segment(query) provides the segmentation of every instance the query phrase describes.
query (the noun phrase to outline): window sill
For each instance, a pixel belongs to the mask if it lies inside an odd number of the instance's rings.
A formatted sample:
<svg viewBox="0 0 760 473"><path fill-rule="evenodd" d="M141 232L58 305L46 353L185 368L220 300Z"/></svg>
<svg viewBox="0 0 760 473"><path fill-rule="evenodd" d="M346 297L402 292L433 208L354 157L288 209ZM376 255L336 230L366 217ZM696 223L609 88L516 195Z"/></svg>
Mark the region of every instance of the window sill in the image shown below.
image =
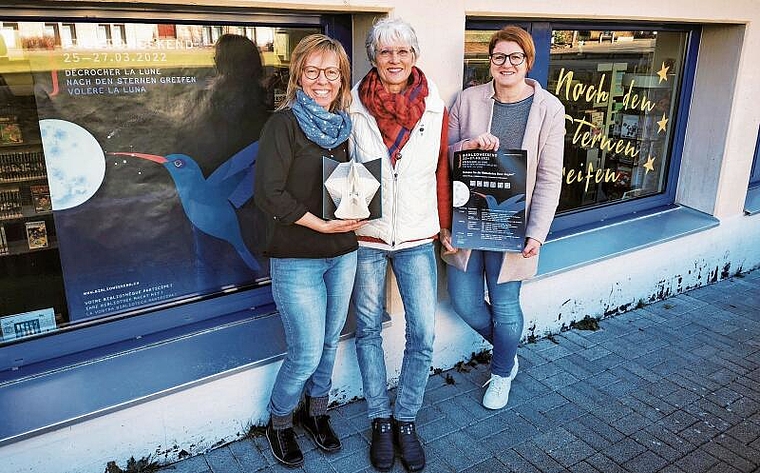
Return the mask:
<svg viewBox="0 0 760 473"><path fill-rule="evenodd" d="M132 346L86 361L44 369L30 370L30 375L0 382L0 412L9 413L0 424L0 447L18 441L174 393L192 386L208 382L282 359L286 353L285 338L279 315L273 304L253 310L242 311L221 317L218 325L204 327L195 332L162 340L160 334L143 338L143 343L135 342ZM350 314L341 334L341 341L355 335L355 318ZM92 389L92 383L81 380L95 380L103 389ZM384 314L383 327L391 325L389 314ZM19 410L20 405L34 405L35 409Z"/></svg>
<svg viewBox="0 0 760 473"><path fill-rule="evenodd" d="M747 215L754 215L760 213L760 183L756 183L749 188L747 194L744 206L744 210Z"/></svg>
<svg viewBox="0 0 760 473"><path fill-rule="evenodd" d="M550 233L546 243L542 247L537 277L544 277L668 241L717 226L720 220L712 216L683 206L672 206L625 219L611 222L602 222L593 227L566 230L559 234Z"/></svg>

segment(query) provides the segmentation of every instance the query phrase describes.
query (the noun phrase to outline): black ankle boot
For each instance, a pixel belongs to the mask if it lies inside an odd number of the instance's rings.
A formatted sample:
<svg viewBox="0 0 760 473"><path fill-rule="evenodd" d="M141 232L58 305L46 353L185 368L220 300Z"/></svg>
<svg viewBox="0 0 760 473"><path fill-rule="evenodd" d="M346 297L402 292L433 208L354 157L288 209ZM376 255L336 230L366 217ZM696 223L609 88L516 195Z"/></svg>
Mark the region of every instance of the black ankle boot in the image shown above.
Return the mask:
<svg viewBox="0 0 760 473"><path fill-rule="evenodd" d="M310 407L313 399L307 396L304 407L299 412L299 421L304 430L308 433L318 448L328 453L337 451L341 449L341 442L332 428L329 421L330 416L326 414L310 416Z"/></svg>
<svg viewBox="0 0 760 473"><path fill-rule="evenodd" d="M270 421L266 430L266 436L269 442L272 453L275 459L284 465L291 468L299 467L303 464L304 458L296 439L295 434L292 427L281 429L275 429Z"/></svg>
<svg viewBox="0 0 760 473"><path fill-rule="evenodd" d="M370 450L370 459L373 466L380 471L389 471L393 466L395 458L392 423L391 418L376 418L372 420L372 438Z"/></svg>
<svg viewBox="0 0 760 473"><path fill-rule="evenodd" d="M425 466L425 455L416 433L415 422L394 421L393 438L398 447L401 460L406 469L411 472L417 472L422 470Z"/></svg>

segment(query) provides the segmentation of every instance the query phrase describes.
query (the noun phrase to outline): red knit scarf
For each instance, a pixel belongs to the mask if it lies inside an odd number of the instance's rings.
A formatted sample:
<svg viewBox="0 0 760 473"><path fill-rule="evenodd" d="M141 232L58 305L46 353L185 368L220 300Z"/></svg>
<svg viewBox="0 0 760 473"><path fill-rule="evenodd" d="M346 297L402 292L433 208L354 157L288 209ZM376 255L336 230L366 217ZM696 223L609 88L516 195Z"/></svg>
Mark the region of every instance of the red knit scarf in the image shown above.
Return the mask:
<svg viewBox="0 0 760 473"><path fill-rule="evenodd" d="M424 75L420 69L413 67L411 77L411 84L402 93L391 93L384 88L376 68L372 69L362 81L359 87L359 97L362 103L375 118L391 159L391 163L394 167L400 151L409 139L411 131L420 119L425 111L425 99L428 94L428 85Z"/></svg>

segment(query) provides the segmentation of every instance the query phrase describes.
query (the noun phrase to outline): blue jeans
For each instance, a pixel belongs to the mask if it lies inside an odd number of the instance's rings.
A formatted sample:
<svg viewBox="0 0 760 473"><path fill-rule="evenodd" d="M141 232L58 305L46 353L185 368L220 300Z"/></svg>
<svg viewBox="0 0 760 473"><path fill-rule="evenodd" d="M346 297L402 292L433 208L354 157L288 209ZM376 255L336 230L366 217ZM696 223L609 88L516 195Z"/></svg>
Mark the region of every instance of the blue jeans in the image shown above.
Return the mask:
<svg viewBox="0 0 760 473"><path fill-rule="evenodd" d="M472 250L466 273L450 265L447 268L448 289L453 307L460 317L489 342L493 345L493 355L491 365L491 373L506 377L510 375L523 329L523 314L520 304L521 281L514 281L498 284L497 282L503 256L502 252ZM483 279L484 273L488 291L490 303L486 302Z"/></svg>
<svg viewBox="0 0 760 473"><path fill-rule="evenodd" d="M271 414L278 416L287 416L292 414L299 402L303 391L310 397L329 396L333 368L340 334L346 320L355 273L357 253L355 251L338 257L318 259L296 258L271 258L270 262L273 296L283 324L287 347L287 353L276 378L268 407Z"/></svg>
<svg viewBox="0 0 760 473"><path fill-rule="evenodd" d="M368 404L369 419L393 416L400 421L414 421L421 406L432 362L435 315L437 295L437 272L433 243L426 243L415 247L394 251L379 250L360 246L358 253L357 273L353 296L357 319L356 338L357 357L362 377L364 394ZM385 301L386 269L389 262L396 277L404 308L406 324L404 353L394 408L392 412L387 387L387 377L381 333Z"/></svg>

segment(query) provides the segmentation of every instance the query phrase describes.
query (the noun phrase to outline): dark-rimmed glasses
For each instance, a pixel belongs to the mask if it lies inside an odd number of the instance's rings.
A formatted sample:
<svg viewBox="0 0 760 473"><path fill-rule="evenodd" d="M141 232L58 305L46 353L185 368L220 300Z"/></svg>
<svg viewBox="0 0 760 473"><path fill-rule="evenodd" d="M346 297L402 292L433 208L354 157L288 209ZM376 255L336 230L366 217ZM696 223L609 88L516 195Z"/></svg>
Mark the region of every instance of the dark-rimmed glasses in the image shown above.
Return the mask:
<svg viewBox="0 0 760 473"><path fill-rule="evenodd" d="M511 65L515 66L519 66L524 62L526 58L526 53L515 52L510 54L498 53L492 53L490 56L490 60L493 65L500 66L505 64L508 58Z"/></svg>
<svg viewBox="0 0 760 473"><path fill-rule="evenodd" d="M303 73L306 78L312 80L316 80L323 71L325 78L329 81L334 81L339 79L341 75L340 70L334 67L322 68L318 68L310 66L303 69Z"/></svg>

